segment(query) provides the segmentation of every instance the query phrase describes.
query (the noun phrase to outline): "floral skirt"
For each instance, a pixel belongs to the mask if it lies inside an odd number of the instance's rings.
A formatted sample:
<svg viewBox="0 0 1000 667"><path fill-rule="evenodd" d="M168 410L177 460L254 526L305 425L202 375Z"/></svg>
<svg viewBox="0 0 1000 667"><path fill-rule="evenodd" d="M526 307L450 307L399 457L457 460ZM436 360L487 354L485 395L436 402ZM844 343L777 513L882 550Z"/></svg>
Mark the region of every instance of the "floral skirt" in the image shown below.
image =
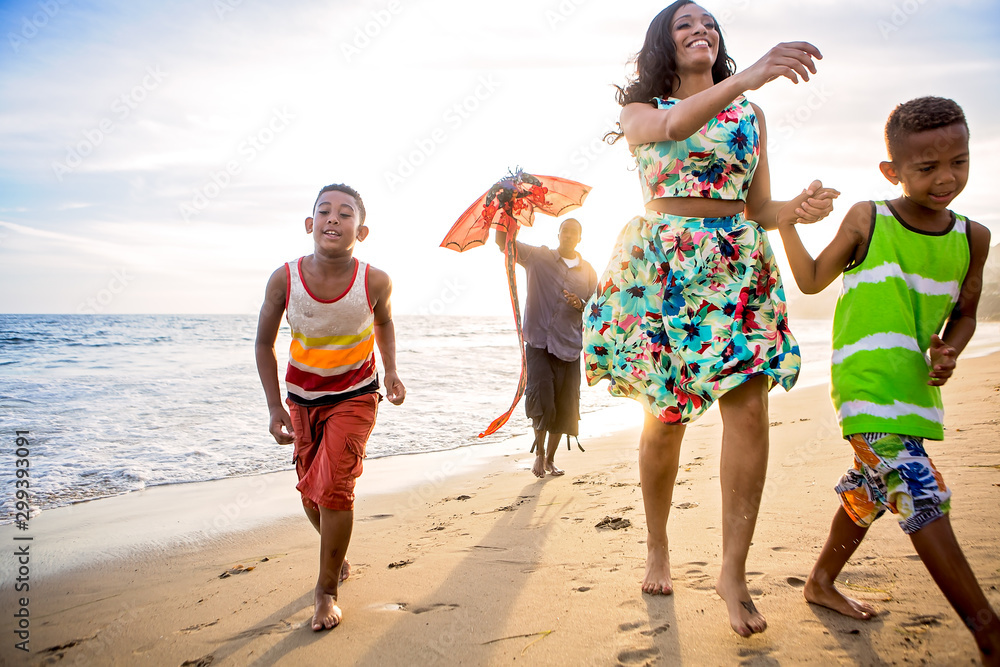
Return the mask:
<svg viewBox="0 0 1000 667"><path fill-rule="evenodd" d="M756 375L768 376L770 389L777 383L787 390L795 384L800 368L799 348L788 328L784 290L771 249L763 229L739 215L725 218L694 218L651 212L631 220L620 233L609 263L584 311L584 351L586 376L590 386L609 378L611 394L638 399L651 414L667 424L689 423L699 417L717 398Z"/></svg>

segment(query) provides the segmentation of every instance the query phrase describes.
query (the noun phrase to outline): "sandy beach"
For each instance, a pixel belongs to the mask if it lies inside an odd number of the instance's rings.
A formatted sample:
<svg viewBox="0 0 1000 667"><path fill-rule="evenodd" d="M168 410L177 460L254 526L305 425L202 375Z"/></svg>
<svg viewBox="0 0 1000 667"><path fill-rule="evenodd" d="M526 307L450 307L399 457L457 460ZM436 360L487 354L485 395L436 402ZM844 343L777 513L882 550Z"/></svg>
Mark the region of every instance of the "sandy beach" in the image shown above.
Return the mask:
<svg viewBox="0 0 1000 667"><path fill-rule="evenodd" d="M722 559L718 470L721 425L717 408L688 430L669 528L675 595L654 597L641 594L645 531L636 460L639 414L615 434L582 439L586 451L560 452L556 461L568 471L564 477L535 480L523 439L472 454L461 451L368 461L360 484L350 556L354 573L341 589L344 623L329 633L309 629L319 540L299 510L293 472L195 485L174 485L42 513L25 532L4 526L4 610L20 610L20 596L28 598L30 653L17 650L17 619L7 612L0 655L4 664L148 665L493 665L498 664L623 665L977 664L972 638L927 575L908 540L890 516L880 520L841 576L841 585L882 611L873 621L855 621L803 602L802 588L838 504L832 487L851 461L849 449L839 436L825 385L771 394L771 452L767 484L748 568L752 592L769 623L768 631L744 640L733 633L713 585ZM993 608L1000 608L1000 523L995 516L1000 497L1000 354L960 361L957 376L944 388L948 429L945 441L928 447L954 494L951 521ZM14 549L30 544L30 593L13 592ZM596 527L609 516L611 527Z"/></svg>

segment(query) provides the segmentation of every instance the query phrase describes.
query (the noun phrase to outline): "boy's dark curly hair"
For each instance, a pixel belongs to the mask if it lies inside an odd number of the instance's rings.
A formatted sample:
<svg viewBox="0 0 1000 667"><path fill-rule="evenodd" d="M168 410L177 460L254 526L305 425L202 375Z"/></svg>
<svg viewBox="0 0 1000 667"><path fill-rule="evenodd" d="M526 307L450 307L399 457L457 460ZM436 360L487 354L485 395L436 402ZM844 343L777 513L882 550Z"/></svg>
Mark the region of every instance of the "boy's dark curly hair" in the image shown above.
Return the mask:
<svg viewBox="0 0 1000 667"><path fill-rule="evenodd" d="M360 223L364 225L366 214L365 206L359 193L353 188L345 184L331 184L325 186L319 191L313 209L314 212L321 196L325 193L331 191L338 191L349 195L356 200L359 210Z"/></svg>
<svg viewBox="0 0 1000 667"><path fill-rule="evenodd" d="M615 84L617 101L622 106L635 102L650 103L657 97L668 97L679 86L679 78L676 71L676 48L671 33L675 14L683 6L696 3L689 0L677 0L665 8L656 16L648 27L644 43L634 60L636 64L636 76L626 83L625 89ZM721 30L716 21L716 30L719 36L717 57L712 69L713 81L717 83L733 75L737 69L735 63L727 52ZM619 122L617 130L609 131L604 138L612 144L624 135Z"/></svg>
<svg viewBox="0 0 1000 667"><path fill-rule="evenodd" d="M885 127L885 138L890 159L897 153L903 140L909 135L960 123L968 130L968 124L962 108L951 99L931 96L927 96L908 101L897 106L891 113Z"/></svg>

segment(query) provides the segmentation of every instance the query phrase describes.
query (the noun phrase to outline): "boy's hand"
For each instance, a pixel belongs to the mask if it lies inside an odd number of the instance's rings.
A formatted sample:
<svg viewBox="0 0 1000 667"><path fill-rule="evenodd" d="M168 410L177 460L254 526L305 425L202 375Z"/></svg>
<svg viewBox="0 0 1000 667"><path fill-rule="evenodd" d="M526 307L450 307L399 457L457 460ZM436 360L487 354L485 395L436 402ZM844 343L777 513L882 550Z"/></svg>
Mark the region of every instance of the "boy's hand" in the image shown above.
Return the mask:
<svg viewBox="0 0 1000 667"><path fill-rule="evenodd" d="M957 362L957 353L955 348L945 343L937 334L931 336L929 352L931 363L930 379L927 384L933 386L943 386L952 375Z"/></svg>
<svg viewBox="0 0 1000 667"><path fill-rule="evenodd" d="M386 371L385 380L386 398L393 404L398 406L404 402L406 391L404 386L395 371L391 372Z"/></svg>
<svg viewBox="0 0 1000 667"><path fill-rule="evenodd" d="M828 216L833 209L834 200L840 195L840 191L830 188L824 188L821 181L815 180L797 197L788 202L782 209L778 219L779 225L783 221L795 224L809 224L817 222Z"/></svg>
<svg viewBox="0 0 1000 667"><path fill-rule="evenodd" d="M270 421L269 430L272 435L278 444L285 445L294 443L294 432L290 416L288 412L281 406L273 408L270 412Z"/></svg>

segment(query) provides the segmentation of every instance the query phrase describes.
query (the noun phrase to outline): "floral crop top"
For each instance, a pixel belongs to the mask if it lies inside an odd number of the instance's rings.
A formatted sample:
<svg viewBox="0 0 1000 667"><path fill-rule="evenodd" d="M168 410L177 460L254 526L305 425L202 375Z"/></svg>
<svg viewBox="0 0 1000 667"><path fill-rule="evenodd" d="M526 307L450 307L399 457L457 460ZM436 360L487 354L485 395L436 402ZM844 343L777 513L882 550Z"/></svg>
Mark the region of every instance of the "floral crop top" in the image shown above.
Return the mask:
<svg viewBox="0 0 1000 667"><path fill-rule="evenodd" d="M696 133L682 141L668 141L643 144L636 147L634 154L639 170L644 202L666 197L699 197L728 200L745 200L757 165L760 151L759 128L755 112L749 102L741 95ZM680 100L673 98L663 99L655 98L658 108L668 109Z"/></svg>

